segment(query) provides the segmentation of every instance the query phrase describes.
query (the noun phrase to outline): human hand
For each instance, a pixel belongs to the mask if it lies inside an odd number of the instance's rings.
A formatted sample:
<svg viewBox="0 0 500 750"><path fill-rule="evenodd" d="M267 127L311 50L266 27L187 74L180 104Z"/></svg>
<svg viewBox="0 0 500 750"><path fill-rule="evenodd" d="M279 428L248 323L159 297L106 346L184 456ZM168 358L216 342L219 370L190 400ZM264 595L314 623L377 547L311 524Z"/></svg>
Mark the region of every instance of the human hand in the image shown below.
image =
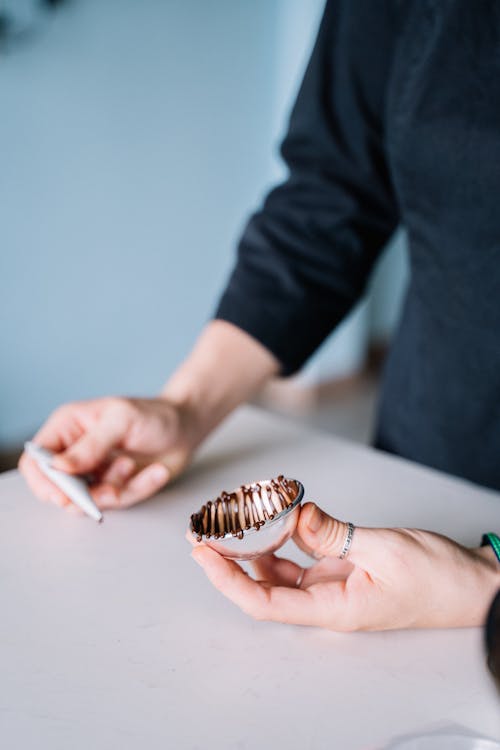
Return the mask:
<svg viewBox="0 0 500 750"><path fill-rule="evenodd" d="M386 529L356 528L347 561L338 559L345 538L347 525L328 515L311 502L301 508L294 540L301 549L319 559L312 567L305 569L291 561L270 554L252 562L256 580L247 575L236 562L226 559L204 544L195 545L191 555L202 567L213 585L246 613L258 620L271 620L288 623L319 626L338 631L375 630L402 628L474 626L484 624L489 605L500 585L499 566L490 548L467 549L447 538L434 533L412 529Z"/></svg>
<svg viewBox="0 0 500 750"><path fill-rule="evenodd" d="M54 468L73 474L91 475L90 491L98 507L102 509L128 507L152 495L181 472L189 461L196 444L196 426L194 417L189 411L165 399L142 399L111 397L67 404L57 409L33 438L34 442L56 453L53 463ZM63 493L43 474L31 457L23 452L18 467L36 496L59 505L78 510Z"/></svg>
<svg viewBox="0 0 500 750"><path fill-rule="evenodd" d="M36 443L58 454L53 460L53 467L74 474L91 474L90 491L100 509L126 507L151 496L184 469L198 445L236 406L251 397L263 383L279 371L279 363L267 349L239 328L225 321L215 320L207 325L190 354L164 386L161 399L105 398L62 406L54 412L32 440ZM19 469L36 495L72 510L79 511L59 489L44 476L30 457L23 453L19 463Z"/></svg>

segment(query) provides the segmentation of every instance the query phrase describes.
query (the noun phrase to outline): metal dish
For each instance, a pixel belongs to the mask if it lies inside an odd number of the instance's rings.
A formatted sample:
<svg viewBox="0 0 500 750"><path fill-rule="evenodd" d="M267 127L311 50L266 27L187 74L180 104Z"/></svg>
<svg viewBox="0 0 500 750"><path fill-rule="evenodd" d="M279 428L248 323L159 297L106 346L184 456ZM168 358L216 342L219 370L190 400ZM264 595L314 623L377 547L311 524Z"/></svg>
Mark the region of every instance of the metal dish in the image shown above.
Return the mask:
<svg viewBox="0 0 500 750"><path fill-rule="evenodd" d="M304 496L304 487L298 480L287 479L288 487L294 487L294 496L290 496L290 503L272 518L267 518L258 525L245 528L237 534L234 530L215 536L200 533L199 527L196 522L201 514L192 514L189 529L196 541L205 544L227 558L243 561L251 560L274 551L281 547L293 534L297 526L300 504ZM241 496L263 492L270 493L278 480L268 479L244 485L230 493L223 493L222 497Z"/></svg>

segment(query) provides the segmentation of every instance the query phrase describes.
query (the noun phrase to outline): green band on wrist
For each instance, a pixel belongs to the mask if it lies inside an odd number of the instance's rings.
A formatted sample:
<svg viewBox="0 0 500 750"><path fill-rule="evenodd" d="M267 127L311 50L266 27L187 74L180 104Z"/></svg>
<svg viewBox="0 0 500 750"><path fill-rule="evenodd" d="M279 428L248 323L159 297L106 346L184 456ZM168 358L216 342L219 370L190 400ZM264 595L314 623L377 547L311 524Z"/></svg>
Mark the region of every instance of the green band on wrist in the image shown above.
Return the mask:
<svg viewBox="0 0 500 750"><path fill-rule="evenodd" d="M489 544L492 548L499 563L500 563L500 539L498 535L494 533L490 532L484 534L482 538L482 542L481 546L485 546Z"/></svg>

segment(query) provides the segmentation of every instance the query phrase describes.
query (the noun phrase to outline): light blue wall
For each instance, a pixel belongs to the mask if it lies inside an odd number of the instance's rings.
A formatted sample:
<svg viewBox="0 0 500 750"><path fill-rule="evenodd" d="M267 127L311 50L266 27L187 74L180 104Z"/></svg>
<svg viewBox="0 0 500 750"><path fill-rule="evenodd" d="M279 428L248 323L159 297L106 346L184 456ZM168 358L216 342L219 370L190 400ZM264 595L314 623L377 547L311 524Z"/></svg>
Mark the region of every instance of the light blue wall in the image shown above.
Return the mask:
<svg viewBox="0 0 500 750"><path fill-rule="evenodd" d="M0 200L2 248L0 266L0 443L10 443L28 434L62 401L116 392L146 394L155 391L188 349L210 311L232 260L234 244L245 216L259 198L272 170L271 135L274 109L278 3L265 0L250 3L245 0L76 0L56 13L37 38L0 59Z"/></svg>
<svg viewBox="0 0 500 750"><path fill-rule="evenodd" d="M14 443L32 433L54 407L65 401L112 393L154 394L187 351L211 311L232 262L236 240L248 213L254 209L271 183L284 173L277 157L279 139L321 15L323 0L74 0L64 7L25 45L0 58L0 212L2 247L0 258L0 446ZM361 342L356 320L323 349L316 361L322 376L353 365ZM378 317L384 324L386 305L382 302Z"/></svg>

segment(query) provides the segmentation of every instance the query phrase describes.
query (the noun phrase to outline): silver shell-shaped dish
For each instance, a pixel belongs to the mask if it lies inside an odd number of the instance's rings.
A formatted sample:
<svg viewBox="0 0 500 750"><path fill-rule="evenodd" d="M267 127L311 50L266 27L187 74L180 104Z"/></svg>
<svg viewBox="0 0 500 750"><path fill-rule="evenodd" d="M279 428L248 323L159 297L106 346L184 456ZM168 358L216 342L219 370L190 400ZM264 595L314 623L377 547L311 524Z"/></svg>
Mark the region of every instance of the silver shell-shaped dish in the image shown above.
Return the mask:
<svg viewBox="0 0 500 750"><path fill-rule="evenodd" d="M227 558L242 561L255 559L263 555L272 553L284 545L293 534L297 525L299 514L299 507L304 496L304 486L297 480L288 480L294 482L297 487L297 494L292 503L271 519L266 520L260 528L250 528L244 531L242 539L229 532L217 538L202 536L201 543L205 544ZM265 488L275 480L267 479L242 486L254 491L258 486ZM194 530L191 522L190 531L197 542L201 541Z"/></svg>

